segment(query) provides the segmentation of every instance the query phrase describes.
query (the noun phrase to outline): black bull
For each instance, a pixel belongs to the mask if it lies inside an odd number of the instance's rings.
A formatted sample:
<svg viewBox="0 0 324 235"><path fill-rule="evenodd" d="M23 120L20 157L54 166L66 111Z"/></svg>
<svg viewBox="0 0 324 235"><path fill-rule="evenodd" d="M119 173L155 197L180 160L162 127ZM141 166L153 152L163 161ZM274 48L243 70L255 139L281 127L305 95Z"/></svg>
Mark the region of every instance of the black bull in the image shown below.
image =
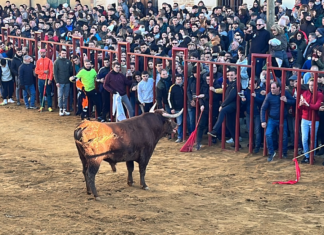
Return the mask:
<svg viewBox="0 0 324 235"><path fill-rule="evenodd" d="M171 115L157 109L154 113L145 113L140 116L131 118L117 123L105 123L85 121L78 125L74 132L74 136L79 155L83 166L83 172L85 179L87 191L88 195L92 192L96 199L100 200L97 193L95 185L95 176L99 169L100 165L103 160L108 162L111 166L113 171L116 171L115 164L118 162L126 162L128 173L127 182L129 186L133 186L133 180L132 173L134 169L134 160L139 164L140 179L140 183L145 190L149 189L145 182L145 178L146 168L158 141L166 134L170 134L177 125L171 118L178 116L183 112L173 115Z"/></svg>

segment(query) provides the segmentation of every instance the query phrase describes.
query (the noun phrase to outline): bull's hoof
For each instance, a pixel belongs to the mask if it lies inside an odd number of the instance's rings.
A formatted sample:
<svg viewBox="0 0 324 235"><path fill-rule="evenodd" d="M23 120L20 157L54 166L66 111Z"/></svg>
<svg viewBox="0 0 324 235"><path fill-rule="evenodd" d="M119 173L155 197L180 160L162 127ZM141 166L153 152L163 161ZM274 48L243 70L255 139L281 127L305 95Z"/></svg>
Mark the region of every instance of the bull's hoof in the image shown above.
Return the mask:
<svg viewBox="0 0 324 235"><path fill-rule="evenodd" d="M142 187L142 189L147 190L149 190L149 187L145 186L147 187Z"/></svg>
<svg viewBox="0 0 324 235"><path fill-rule="evenodd" d="M91 191L87 191L87 194L90 195L91 195Z"/></svg>
<svg viewBox="0 0 324 235"><path fill-rule="evenodd" d="M101 198L99 197L95 197L96 202L97 201L101 201Z"/></svg>
<svg viewBox="0 0 324 235"><path fill-rule="evenodd" d="M130 186L134 186L134 182L128 182L127 184Z"/></svg>

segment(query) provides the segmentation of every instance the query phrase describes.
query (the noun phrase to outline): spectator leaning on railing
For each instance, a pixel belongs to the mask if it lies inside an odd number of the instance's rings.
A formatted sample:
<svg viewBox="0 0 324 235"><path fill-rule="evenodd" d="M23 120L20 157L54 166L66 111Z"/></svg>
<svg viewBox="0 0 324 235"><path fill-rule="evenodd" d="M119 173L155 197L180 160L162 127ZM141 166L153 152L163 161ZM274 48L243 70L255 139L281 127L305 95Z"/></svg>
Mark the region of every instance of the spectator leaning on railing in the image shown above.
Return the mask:
<svg viewBox="0 0 324 235"><path fill-rule="evenodd" d="M268 159L269 162L272 161L276 154L274 150L273 143L273 139L272 139L274 131L279 127L280 119L280 111L281 101L285 102L284 115L283 140L283 157L287 159L287 148L288 143L287 130L288 132L287 123L287 119L286 121L288 111L287 106L295 105L295 99L290 95L288 91L285 91L285 95L281 97L281 88L278 82L272 82L271 85L271 91L266 97L261 107L261 124L263 128L266 128L266 134L265 132L266 137L267 147L269 152ZM265 117L265 113L268 109L268 122L266 122Z"/></svg>

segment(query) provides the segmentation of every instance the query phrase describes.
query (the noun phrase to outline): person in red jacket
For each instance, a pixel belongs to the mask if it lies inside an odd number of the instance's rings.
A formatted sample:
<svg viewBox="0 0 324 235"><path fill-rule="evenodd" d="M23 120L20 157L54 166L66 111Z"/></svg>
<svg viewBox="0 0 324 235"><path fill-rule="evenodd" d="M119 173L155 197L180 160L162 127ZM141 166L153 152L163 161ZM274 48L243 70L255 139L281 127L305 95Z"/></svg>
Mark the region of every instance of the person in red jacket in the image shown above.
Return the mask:
<svg viewBox="0 0 324 235"><path fill-rule="evenodd" d="M311 79L308 83L309 87L309 89L303 92L302 93L302 97L300 98L300 102L298 108L301 110L302 116L301 126L302 140L303 149L304 153L310 151L309 148L308 142L309 138L309 134L311 130L312 120L312 111L315 110L315 143L314 148L316 148L317 137L317 133L319 125L319 115L318 111L320 107L323 100L323 94L319 91L314 91L317 92L317 99L315 103L313 101L314 89L314 80ZM305 156L303 160L302 159L302 163L309 163L309 154L305 154Z"/></svg>

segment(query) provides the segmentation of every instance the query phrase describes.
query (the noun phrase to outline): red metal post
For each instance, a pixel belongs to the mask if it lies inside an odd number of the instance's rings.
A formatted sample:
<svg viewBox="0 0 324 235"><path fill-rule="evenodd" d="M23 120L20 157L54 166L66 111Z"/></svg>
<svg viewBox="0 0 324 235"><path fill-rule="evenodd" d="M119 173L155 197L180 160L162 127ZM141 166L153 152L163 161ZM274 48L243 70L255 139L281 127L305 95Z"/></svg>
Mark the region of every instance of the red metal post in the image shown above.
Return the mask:
<svg viewBox="0 0 324 235"><path fill-rule="evenodd" d="M253 152L253 148L254 130L254 96L252 96L252 93L254 93L255 75L256 58L255 58L253 54L252 53L251 59L251 63L252 67L251 72L251 83L250 88L251 92L250 103L250 120L249 127L250 125L249 132L249 153L252 154Z"/></svg>
<svg viewBox="0 0 324 235"><path fill-rule="evenodd" d="M188 78L188 61L187 63L188 57L188 49L185 49L184 52L184 102L183 119L183 140L187 139L186 138L187 126L187 114L188 110L187 103L187 96Z"/></svg>
<svg viewBox="0 0 324 235"><path fill-rule="evenodd" d="M201 78L200 73L201 72L200 69L201 69L200 66L200 62L197 62L196 67L197 65L197 69L196 86L196 95L198 96L200 93L200 76ZM199 106L199 98L196 98L196 112L195 123L197 124L199 116L200 109Z"/></svg>
<svg viewBox="0 0 324 235"><path fill-rule="evenodd" d="M240 126L240 101L241 101L240 97L236 94L236 115L235 132L235 150L236 152L239 151L239 144ZM237 68L237 78L236 83L237 87L237 91L241 90L241 78L240 71L241 73L241 68L239 65Z"/></svg>
<svg viewBox="0 0 324 235"><path fill-rule="evenodd" d="M208 124L208 131L211 131L213 126L212 125L214 120L213 119L213 95L214 95L212 91L210 89L209 92L209 103ZM214 83L213 80L214 79L213 72L213 63L209 63L209 68L210 72L209 74L210 78L209 87L212 87ZM210 135L208 135L208 145L211 146L212 144L212 139Z"/></svg>
<svg viewBox="0 0 324 235"><path fill-rule="evenodd" d="M154 81L153 86L153 101L154 99L153 103L157 102L156 101L156 73L157 75L156 69L156 65L155 67L156 63L156 58L153 58L153 77Z"/></svg>
<svg viewBox="0 0 324 235"><path fill-rule="evenodd" d="M147 71L148 67L148 61L147 57L144 57L144 71Z"/></svg>
<svg viewBox="0 0 324 235"><path fill-rule="evenodd" d="M176 54L176 50L174 50L179 48L174 48L173 46L172 51L172 59L171 63L172 77L172 83L175 83L176 67L175 64L176 59L175 61Z"/></svg>
<svg viewBox="0 0 324 235"><path fill-rule="evenodd" d="M284 125L284 120L285 102L281 100L280 103L280 114L279 131L279 148L278 150L279 158L282 158L283 150L283 143ZM281 97L285 96L285 92L286 76L286 71L282 71L281 92Z"/></svg>
<svg viewBox="0 0 324 235"><path fill-rule="evenodd" d="M271 58L271 54L267 59L267 67L266 84L266 96L270 91L270 69L269 69L272 65ZM266 156L267 154L266 136L266 127L264 130L264 144L263 155ZM267 123L268 117L268 113L266 110L266 113L265 117Z"/></svg>
<svg viewBox="0 0 324 235"><path fill-rule="evenodd" d="M312 118L311 129L310 150L313 150L315 147L316 142L315 141L316 136L315 135L316 117L316 112L318 112L318 110L312 110ZM318 73L313 73L315 74L314 78L313 95L313 100L311 101L314 105L316 103L317 99L317 90L318 84L317 86L318 77ZM313 165L314 163L314 157L315 153L314 151L310 153L310 164Z"/></svg>
<svg viewBox="0 0 324 235"><path fill-rule="evenodd" d="M34 36L35 38L35 49L34 47L35 52L34 50L35 56L35 65L38 59L38 35L41 35L41 32L35 32ZM39 103L40 103L39 97L38 82L38 77L36 74L36 82L35 86L36 90L36 102Z"/></svg>
<svg viewBox="0 0 324 235"><path fill-rule="evenodd" d="M299 110L298 108L300 100L301 84L301 73L302 72L298 71L297 78L297 93L295 109L295 121L294 126L295 124L294 139L294 157L297 157L298 153L298 147L299 137L300 131L299 133L300 127L300 121Z"/></svg>
<svg viewBox="0 0 324 235"><path fill-rule="evenodd" d="M225 94L227 85L227 70L226 65L223 65L223 88L222 99L224 102L225 98ZM226 133L226 121L225 118L222 124L222 129L221 140L222 138L221 142L222 142L221 144L221 148L224 149L225 149Z"/></svg>

